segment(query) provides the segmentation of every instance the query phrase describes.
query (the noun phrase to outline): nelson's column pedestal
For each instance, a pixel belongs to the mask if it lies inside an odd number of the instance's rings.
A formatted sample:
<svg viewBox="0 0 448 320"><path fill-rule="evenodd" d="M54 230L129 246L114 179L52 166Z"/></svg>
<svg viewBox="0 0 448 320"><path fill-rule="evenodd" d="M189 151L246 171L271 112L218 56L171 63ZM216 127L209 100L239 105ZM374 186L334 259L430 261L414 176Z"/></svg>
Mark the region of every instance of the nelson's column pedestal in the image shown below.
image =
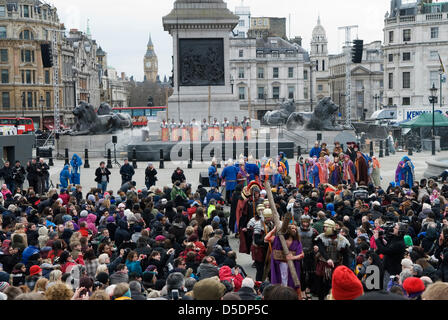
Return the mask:
<svg viewBox="0 0 448 320"><path fill-rule="evenodd" d="M229 38L231 31L238 25L239 18L230 11L223 0L177 0L174 4L174 8L167 16L163 17L164 30L169 32L173 39L174 93L169 99L168 106L169 117L177 122L182 119L187 123L194 118L201 123L204 118L209 121L216 117L221 123L226 116L231 122L237 115L241 121L243 116L247 116L249 112L240 110L238 98L231 91L229 57L230 53L229 46Z"/></svg>

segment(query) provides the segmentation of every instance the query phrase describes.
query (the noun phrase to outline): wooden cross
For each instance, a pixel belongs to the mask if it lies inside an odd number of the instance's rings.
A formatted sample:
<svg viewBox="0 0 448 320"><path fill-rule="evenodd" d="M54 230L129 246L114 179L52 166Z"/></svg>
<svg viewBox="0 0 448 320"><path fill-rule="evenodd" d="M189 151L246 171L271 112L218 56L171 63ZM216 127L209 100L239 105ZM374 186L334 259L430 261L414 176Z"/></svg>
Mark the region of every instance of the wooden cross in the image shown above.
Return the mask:
<svg viewBox="0 0 448 320"><path fill-rule="evenodd" d="M291 253L290 252L285 239L284 235L278 233L282 226L282 223L278 214L272 193L271 187L269 182L270 181L266 180L265 184L264 184L272 212L275 225L277 228L277 235L281 243L284 255L287 256ZM300 287L300 281L297 274L293 261L289 260L287 262L290 273L296 287Z"/></svg>

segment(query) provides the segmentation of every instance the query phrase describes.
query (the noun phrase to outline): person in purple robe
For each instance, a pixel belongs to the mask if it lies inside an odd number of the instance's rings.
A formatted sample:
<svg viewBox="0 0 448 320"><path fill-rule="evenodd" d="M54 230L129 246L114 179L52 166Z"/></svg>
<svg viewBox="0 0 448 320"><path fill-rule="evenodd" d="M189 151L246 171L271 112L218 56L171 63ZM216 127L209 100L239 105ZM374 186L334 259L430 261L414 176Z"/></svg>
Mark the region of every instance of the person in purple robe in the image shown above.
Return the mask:
<svg viewBox="0 0 448 320"><path fill-rule="evenodd" d="M297 274L300 277L300 262L304 257L302 246L297 228L295 225L288 225L286 233L284 233L285 240L290 252L288 256L284 256L283 250L279 236L274 236L276 228L269 233L266 238L267 242L272 242L271 267L271 284L279 284L290 287L300 292L300 285L296 286L289 270L287 261L292 260Z"/></svg>
<svg viewBox="0 0 448 320"><path fill-rule="evenodd" d="M398 183L398 187L400 184L401 180L403 180L402 173L402 169L405 163L403 160L401 160L398 165L396 171L395 178L395 182Z"/></svg>

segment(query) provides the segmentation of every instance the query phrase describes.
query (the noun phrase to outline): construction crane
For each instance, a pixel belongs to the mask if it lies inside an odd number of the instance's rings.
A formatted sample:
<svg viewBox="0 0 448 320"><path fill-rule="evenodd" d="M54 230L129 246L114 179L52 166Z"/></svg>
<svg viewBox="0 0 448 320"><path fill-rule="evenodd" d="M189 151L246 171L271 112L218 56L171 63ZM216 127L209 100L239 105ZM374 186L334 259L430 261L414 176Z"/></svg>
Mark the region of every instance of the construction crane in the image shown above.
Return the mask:
<svg viewBox="0 0 448 320"><path fill-rule="evenodd" d="M345 124L347 128L352 127L351 116L351 83L352 85L351 78L351 47L352 43L351 32L352 29L358 29L358 25L354 25L350 26L345 26L337 28L340 30L345 30L345 38L344 51L346 58L346 112L345 110L346 115Z"/></svg>

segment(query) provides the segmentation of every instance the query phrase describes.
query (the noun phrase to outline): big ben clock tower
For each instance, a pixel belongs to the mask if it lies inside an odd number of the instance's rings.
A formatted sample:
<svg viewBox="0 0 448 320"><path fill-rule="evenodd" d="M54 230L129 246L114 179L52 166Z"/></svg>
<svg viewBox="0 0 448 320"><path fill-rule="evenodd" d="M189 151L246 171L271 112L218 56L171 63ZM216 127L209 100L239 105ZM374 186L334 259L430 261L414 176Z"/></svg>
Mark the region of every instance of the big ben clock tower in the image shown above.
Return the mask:
<svg viewBox="0 0 448 320"><path fill-rule="evenodd" d="M158 73L158 60L156 55L154 51L154 46L152 42L151 36L150 34L149 39L147 46L147 51L144 57L144 68L145 80L147 81L156 82L157 77Z"/></svg>

